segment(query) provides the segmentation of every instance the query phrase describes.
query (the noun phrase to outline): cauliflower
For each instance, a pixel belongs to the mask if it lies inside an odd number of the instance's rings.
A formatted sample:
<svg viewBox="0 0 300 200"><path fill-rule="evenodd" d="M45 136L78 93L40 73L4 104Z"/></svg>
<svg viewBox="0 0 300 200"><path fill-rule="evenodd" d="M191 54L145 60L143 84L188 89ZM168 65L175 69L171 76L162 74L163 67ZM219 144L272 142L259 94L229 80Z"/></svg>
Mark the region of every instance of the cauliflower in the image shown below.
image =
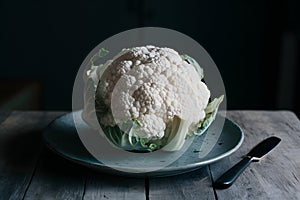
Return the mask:
<svg viewBox="0 0 300 200"><path fill-rule="evenodd" d="M161 48L149 45L147 46L124 49L111 60L107 61L104 65L97 66L93 66L88 70L85 78L86 82L85 89L85 106L83 114L83 118L90 124L97 123L89 119L89 115L95 110L99 122L110 142L126 150L146 150L150 151L162 148L169 151L179 150L183 145L186 138L194 133L203 133L213 120L217 111L219 105L223 98L222 96L209 103L210 96L210 92L206 85L202 80L203 76L203 70L194 59L186 55L181 56L175 50L168 48ZM91 108L89 101L95 99L95 109Z"/></svg>

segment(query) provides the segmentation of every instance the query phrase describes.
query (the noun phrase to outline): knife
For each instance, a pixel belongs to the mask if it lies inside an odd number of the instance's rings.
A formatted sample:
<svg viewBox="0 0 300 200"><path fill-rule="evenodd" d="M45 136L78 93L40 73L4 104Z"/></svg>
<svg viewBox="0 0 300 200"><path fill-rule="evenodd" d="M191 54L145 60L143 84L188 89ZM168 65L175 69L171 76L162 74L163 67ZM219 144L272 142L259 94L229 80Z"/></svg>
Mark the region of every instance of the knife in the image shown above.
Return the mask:
<svg viewBox="0 0 300 200"><path fill-rule="evenodd" d="M254 147L248 154L244 156L242 160L227 171L214 182L213 186L216 188L221 189L225 189L230 187L233 183L245 169L249 166L251 162L256 162L260 161L261 158L275 147L281 140L280 138L273 136L264 140Z"/></svg>

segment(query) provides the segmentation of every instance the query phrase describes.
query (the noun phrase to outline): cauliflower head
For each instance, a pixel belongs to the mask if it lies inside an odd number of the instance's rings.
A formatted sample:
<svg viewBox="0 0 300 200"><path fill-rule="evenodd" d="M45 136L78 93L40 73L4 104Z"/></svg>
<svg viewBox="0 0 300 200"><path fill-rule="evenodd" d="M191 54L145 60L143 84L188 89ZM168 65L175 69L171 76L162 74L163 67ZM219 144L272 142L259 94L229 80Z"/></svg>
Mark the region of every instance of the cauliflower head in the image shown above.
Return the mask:
<svg viewBox="0 0 300 200"><path fill-rule="evenodd" d="M223 96L209 103L210 96L210 92L203 80L203 70L194 59L186 55L180 55L174 50L170 48L162 48L149 45L150 46L146 46L124 49L111 60L107 61L104 65L93 66L87 72L85 77L86 83L85 107L83 114L83 119L93 124L92 120L89 120L89 114L95 110L98 121L103 129L106 136L113 144L126 150L146 150L150 151L162 148L171 151L177 150L181 148L187 136L204 132L214 118L218 107L223 98ZM93 109L88 102L93 99L90 95L95 99L95 109ZM209 112L206 108L210 108Z"/></svg>

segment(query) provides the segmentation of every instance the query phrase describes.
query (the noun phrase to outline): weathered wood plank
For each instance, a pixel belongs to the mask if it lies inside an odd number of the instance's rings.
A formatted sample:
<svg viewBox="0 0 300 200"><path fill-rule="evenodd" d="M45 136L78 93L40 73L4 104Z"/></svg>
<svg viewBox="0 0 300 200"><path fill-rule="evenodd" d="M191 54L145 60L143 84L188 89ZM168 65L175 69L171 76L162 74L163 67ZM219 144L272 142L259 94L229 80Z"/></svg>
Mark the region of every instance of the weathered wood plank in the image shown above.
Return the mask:
<svg viewBox="0 0 300 200"><path fill-rule="evenodd" d="M84 191L85 180L84 175L86 168L80 166L60 157L44 147L43 152L41 156L35 173L33 177L30 185L27 191L24 199L33 200L37 200L44 199L42 200L55 199L74 200L78 199L82 199Z"/></svg>
<svg viewBox="0 0 300 200"><path fill-rule="evenodd" d="M38 158L41 146L41 131L47 124L61 113L30 112L12 112L7 119L3 120L0 126L0 194L0 199L22 199L30 181Z"/></svg>
<svg viewBox="0 0 300 200"><path fill-rule="evenodd" d="M39 112L13 112L7 119L8 114L0 115L0 162L0 199L22 199L25 194L25 199L135 199L189 199L214 199L214 194L207 166L194 172L177 176L164 178L151 178L147 184L141 179L134 179L100 174L65 160L49 151L44 149L43 156L38 160L40 151L42 147L41 136L41 131L52 119L63 113ZM213 179L217 178L235 163L257 143L271 135L275 135L281 138L282 142L268 155L259 163L253 163L242 175L232 187L226 190L215 190L218 199L300 199L300 124L296 116L290 112L234 111L230 111L227 116L234 120L245 130L245 141L241 148L234 154L210 166ZM149 191L145 189L149 184Z"/></svg>
<svg viewBox="0 0 300 200"><path fill-rule="evenodd" d="M92 170L87 177L86 188L84 196L84 200L92 200L113 199L120 200L118 199L139 200L146 199L145 193L145 179L139 178L131 178L118 176L108 175L97 173L93 173Z"/></svg>
<svg viewBox="0 0 300 200"><path fill-rule="evenodd" d="M138 179L130 179L108 175L101 175L99 172L91 170L86 167L81 166L68 161L53 153L46 150L45 148L45 152L41 155L39 164L29 187L26 193L25 199L92 199L108 199L106 198L115 199L141 199L145 198L144 187L144 180ZM87 176L87 183L85 181Z"/></svg>
<svg viewBox="0 0 300 200"><path fill-rule="evenodd" d="M196 171L172 177L152 178L149 179L149 199L161 200L170 199L185 199L194 200L203 199L215 199L213 189L211 185L211 181L208 167L204 167Z"/></svg>
<svg viewBox="0 0 300 200"><path fill-rule="evenodd" d="M226 199L300 199L300 123L297 117L293 113L286 111L269 112L267 111L229 111L227 116L240 125L244 131L245 135L245 139L243 144L239 150L229 157L211 165L211 169L213 178L215 180L224 172L240 160L241 156L246 154L251 148L264 139L270 136L275 135L282 139L281 143L273 150L259 163L252 163L231 187L225 190L215 190L219 200Z"/></svg>

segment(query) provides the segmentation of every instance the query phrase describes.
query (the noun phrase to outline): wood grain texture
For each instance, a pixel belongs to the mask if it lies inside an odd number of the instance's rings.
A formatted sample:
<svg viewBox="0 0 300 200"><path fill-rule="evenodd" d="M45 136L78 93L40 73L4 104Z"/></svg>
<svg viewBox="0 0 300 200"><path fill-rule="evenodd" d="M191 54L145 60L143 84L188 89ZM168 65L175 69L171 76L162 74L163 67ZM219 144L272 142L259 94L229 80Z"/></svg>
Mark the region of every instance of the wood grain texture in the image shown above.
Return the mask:
<svg viewBox="0 0 300 200"><path fill-rule="evenodd" d="M41 141L41 133L43 128L56 117L62 113L31 112L30 114L27 112L12 112L4 121L3 119L0 128L0 199L22 199L29 184L40 152L42 142Z"/></svg>
<svg viewBox="0 0 300 200"><path fill-rule="evenodd" d="M67 160L60 157L44 147L42 154L38 163L36 171L29 186L24 199L33 200L39 200L41 199L46 200L53 199L57 199L72 200L70 199L78 200L82 198L84 191L85 178L84 173L86 169Z"/></svg>
<svg viewBox="0 0 300 200"><path fill-rule="evenodd" d="M113 199L119 200L117 199L139 200L146 199L145 183L145 179L139 178L133 178L117 176L108 175L97 173L91 171L87 177L86 187L84 197L83 199L88 200L102 200Z"/></svg>
<svg viewBox="0 0 300 200"><path fill-rule="evenodd" d="M212 189L210 175L208 167L207 166L193 172L189 172L189 173L171 177L153 178L149 178L149 199L158 200L173 199L171 200L182 199L196 200L203 199L215 199L214 194L213 187Z"/></svg>
<svg viewBox="0 0 300 200"><path fill-rule="evenodd" d="M225 190L215 190L219 200L226 199L276 199L280 200L285 199L300 199L300 123L298 118L292 112L286 111L265 112L261 111L231 111L227 113L227 117L231 119L240 125L244 132L245 136L244 142L239 150L229 157L222 160L210 166L214 181L223 173L239 161L241 156L245 155L248 151L261 141L266 138L274 135L282 139L281 143L258 163L252 163L231 187Z"/></svg>
<svg viewBox="0 0 300 200"><path fill-rule="evenodd" d="M228 111L227 117L238 123L244 131L245 139L240 149L230 156L218 162L202 168L196 171L181 175L163 178L137 179L102 174L98 172L70 162L51 152L43 146L41 139L42 130L55 118L64 113L58 112L24 112L0 113L0 199L87 199L208 199L245 199L300 199L300 123L298 119L293 113L286 111ZM215 180L224 172L240 160L241 156L245 154L254 146L262 140L274 134L282 139L281 143L259 163L252 163L231 187L225 190L213 190L211 176Z"/></svg>

